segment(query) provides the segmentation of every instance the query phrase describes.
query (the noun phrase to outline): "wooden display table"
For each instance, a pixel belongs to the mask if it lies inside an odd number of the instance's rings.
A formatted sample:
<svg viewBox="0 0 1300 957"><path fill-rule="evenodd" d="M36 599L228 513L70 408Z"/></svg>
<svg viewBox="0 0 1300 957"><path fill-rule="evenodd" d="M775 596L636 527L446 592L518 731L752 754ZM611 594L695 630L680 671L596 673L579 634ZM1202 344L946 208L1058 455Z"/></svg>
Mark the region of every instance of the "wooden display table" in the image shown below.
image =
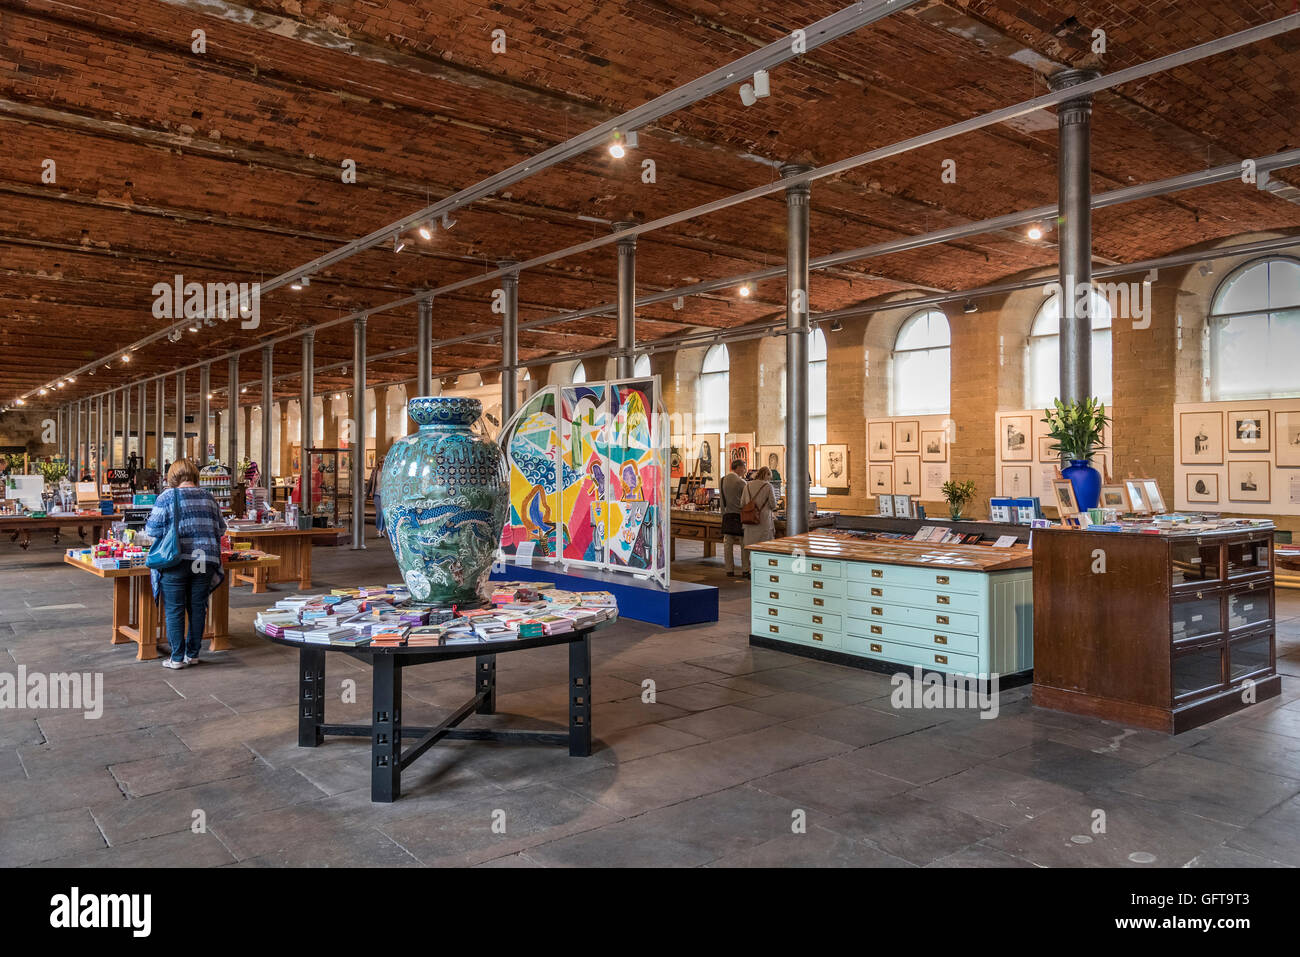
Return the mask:
<svg viewBox="0 0 1300 957"><path fill-rule="evenodd" d="M105 527L124 518L118 513L108 515L95 512L68 515L56 515L39 518L27 516L0 516L0 533L8 532L11 541L17 542L25 550L30 546L32 531L53 530L53 542L58 544L60 528L75 527L82 543L86 544L86 528L91 529L92 542L99 540Z"/></svg>
<svg viewBox="0 0 1300 957"><path fill-rule="evenodd" d="M1275 583L1277 588L1300 588L1300 547L1293 545L1285 545L1275 544L1275 560L1276 574Z"/></svg>
<svg viewBox="0 0 1300 957"><path fill-rule="evenodd" d="M871 540L835 531L817 531L750 546L751 596L750 644L887 673L913 670L960 675L981 685L996 674L1004 688L1026 681L1033 662L1032 556L1026 546L945 545L903 540Z"/></svg>
<svg viewBox="0 0 1300 957"><path fill-rule="evenodd" d="M1033 704L1177 734L1280 693L1280 677L1276 674L1272 527L1244 528L1156 533L1036 529L1034 544L1035 667Z"/></svg>
<svg viewBox="0 0 1300 957"><path fill-rule="evenodd" d="M64 554L65 563L103 579L110 579L114 581L113 615L111 642L116 645L134 641L137 646L137 661L159 658L158 643L166 641L164 605L161 596L158 605L154 603L150 580L150 568L139 566L127 569L102 569ZM266 555L256 559L222 562L227 577L210 596L204 637L210 640L210 651L224 651L233 647L229 640L229 593L232 575L239 571L247 572L259 565L271 567L280 562L277 555Z"/></svg>
<svg viewBox="0 0 1300 957"><path fill-rule="evenodd" d="M233 542L250 542L252 549L275 552L280 558L276 566L262 566L234 572L234 584L251 583L253 594L268 592L268 583L293 582L298 589L305 590L312 588L311 573L312 549L315 539L336 538L339 532L337 528L301 530L296 528L274 527L264 529L248 528L228 530Z"/></svg>
<svg viewBox="0 0 1300 957"><path fill-rule="evenodd" d="M716 546L722 545L722 516L720 511L701 511L673 509L671 513L670 546L670 561L675 560L676 538L702 542L704 546L704 558L713 558ZM809 516L808 529L833 528L839 512L819 512ZM778 514L775 523L775 533L778 538L785 536L787 526L783 515Z"/></svg>

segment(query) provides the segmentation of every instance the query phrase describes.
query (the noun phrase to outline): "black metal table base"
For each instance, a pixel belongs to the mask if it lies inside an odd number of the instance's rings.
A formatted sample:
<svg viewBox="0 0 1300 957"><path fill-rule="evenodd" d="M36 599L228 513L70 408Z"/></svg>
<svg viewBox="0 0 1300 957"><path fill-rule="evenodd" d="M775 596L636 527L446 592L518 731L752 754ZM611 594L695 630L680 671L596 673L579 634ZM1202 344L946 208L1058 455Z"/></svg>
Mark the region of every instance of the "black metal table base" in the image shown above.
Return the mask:
<svg viewBox="0 0 1300 957"><path fill-rule="evenodd" d="M403 726L401 719L402 675L404 668L441 659L383 653L347 652L353 657L372 664L372 723L368 725L342 725L325 723L325 647L300 647L299 747L314 747L322 744L325 736L371 737L371 801L389 803L399 798L401 773L440 740L467 740L568 745L570 756L583 757L591 755L590 644L586 633L569 641L569 725L567 733L502 729L462 728L458 726L471 715L496 713L496 653L476 656L474 696L434 727Z"/></svg>

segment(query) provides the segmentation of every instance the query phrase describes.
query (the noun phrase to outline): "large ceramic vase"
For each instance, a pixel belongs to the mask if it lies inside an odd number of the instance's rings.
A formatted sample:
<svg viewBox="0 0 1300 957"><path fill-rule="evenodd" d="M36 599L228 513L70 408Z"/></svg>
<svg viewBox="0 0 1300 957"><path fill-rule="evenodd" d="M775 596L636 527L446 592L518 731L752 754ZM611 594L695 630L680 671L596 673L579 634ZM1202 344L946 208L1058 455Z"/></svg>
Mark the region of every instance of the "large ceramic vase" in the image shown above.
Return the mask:
<svg viewBox="0 0 1300 957"><path fill-rule="evenodd" d="M490 571L498 549L509 504L508 472L498 444L474 433L471 428L481 415L481 403L475 399L452 397L420 397L409 400L408 413L419 427L417 432L397 440L386 457L380 482L381 505L388 537L413 601L431 605L470 604L480 601L479 588Z"/></svg>
<svg viewBox="0 0 1300 957"><path fill-rule="evenodd" d="M1062 470L1062 476L1070 480L1080 512L1098 507L1100 500L1102 477L1099 471L1091 466L1087 460L1072 460L1069 466Z"/></svg>

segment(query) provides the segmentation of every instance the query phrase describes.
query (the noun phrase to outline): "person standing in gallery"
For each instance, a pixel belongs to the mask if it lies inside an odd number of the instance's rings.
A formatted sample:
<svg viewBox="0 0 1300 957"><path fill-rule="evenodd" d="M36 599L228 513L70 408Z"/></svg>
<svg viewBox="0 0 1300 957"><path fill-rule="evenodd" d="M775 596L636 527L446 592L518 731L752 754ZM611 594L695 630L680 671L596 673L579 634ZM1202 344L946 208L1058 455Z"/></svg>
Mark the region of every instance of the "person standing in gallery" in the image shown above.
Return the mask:
<svg viewBox="0 0 1300 957"><path fill-rule="evenodd" d="M721 481L722 517L722 537L725 569L728 577L734 577L735 571L733 556L733 548L737 546L741 547L741 566L744 574L748 576L748 557L743 548L745 531L740 515L742 500L746 486L744 475L746 470L744 460L737 459L731 463L731 470Z"/></svg>
<svg viewBox="0 0 1300 957"><path fill-rule="evenodd" d="M177 523L180 553L184 560L164 570L151 569L151 582L155 603L161 595L164 602L167 639L170 646L170 657L163 662L164 668L177 669L198 664L210 596L225 578L221 563L221 539L227 529L220 507L207 489L198 486L199 472L195 462L179 459L170 465L166 478L168 487L156 500L145 527L145 534L150 541L166 536L173 523Z"/></svg>
<svg viewBox="0 0 1300 957"><path fill-rule="evenodd" d="M746 483L742 500L742 506L753 506L757 513L757 524L744 524L744 541L746 560L748 565L748 547L775 538L775 510L776 500L771 481L771 470L767 467L763 467L758 470L753 479ZM750 575L747 569L745 576Z"/></svg>

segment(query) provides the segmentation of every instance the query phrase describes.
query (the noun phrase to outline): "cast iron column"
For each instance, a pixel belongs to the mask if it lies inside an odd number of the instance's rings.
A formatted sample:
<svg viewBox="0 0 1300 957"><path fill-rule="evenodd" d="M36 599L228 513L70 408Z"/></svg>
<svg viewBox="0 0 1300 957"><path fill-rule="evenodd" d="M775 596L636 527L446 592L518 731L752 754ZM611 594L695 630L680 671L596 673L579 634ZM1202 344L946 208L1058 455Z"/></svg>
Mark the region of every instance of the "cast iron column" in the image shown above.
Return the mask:
<svg viewBox="0 0 1300 957"><path fill-rule="evenodd" d="M366 426L366 319L362 317L354 320L354 351L352 401L351 417L353 422L349 443L352 450L352 550L365 549L365 468Z"/></svg>
<svg viewBox="0 0 1300 957"><path fill-rule="evenodd" d="M272 486L271 468L273 437L273 404L274 398L272 377L273 371L273 357L274 347L266 344L262 351L262 437L259 463L261 484L267 491L267 502L271 499L270 491Z"/></svg>
<svg viewBox="0 0 1300 957"><path fill-rule="evenodd" d="M314 386L314 331L309 330L304 334L302 342L302 378L300 400L300 499L301 513L310 517L312 508L311 496L312 492L307 450L312 444L312 405Z"/></svg>
<svg viewBox="0 0 1300 957"><path fill-rule="evenodd" d="M239 363L238 356L231 356L228 361L228 402L226 422L227 440L227 449L229 457L227 464L231 471L233 485L241 481L242 477L236 473L239 460L239 447L238 436L240 407L239 402Z"/></svg>
<svg viewBox="0 0 1300 957"><path fill-rule="evenodd" d="M146 451L148 418L147 420L147 394L146 385L142 381L138 388L137 439L138 452L140 459L140 468L148 468Z"/></svg>
<svg viewBox="0 0 1300 957"><path fill-rule="evenodd" d="M116 468L116 459L115 436L117 424L117 399L115 391L110 391L106 396L106 403L108 415L106 463L108 468Z"/></svg>
<svg viewBox="0 0 1300 957"><path fill-rule="evenodd" d="M209 398L211 389L210 363L204 363L199 367L198 430L198 458L201 466L206 465L208 460L208 446L210 442L210 421L211 411Z"/></svg>
<svg viewBox="0 0 1300 957"><path fill-rule="evenodd" d="M808 415L808 366L809 210L810 184L803 182L787 186L787 281L786 304L787 315L786 338L786 473L783 477L787 536L807 532L809 493L807 451L809 430ZM780 167L782 177L794 176L808 171L811 166L788 164Z"/></svg>
<svg viewBox="0 0 1300 957"><path fill-rule="evenodd" d="M517 410L518 380L518 272L511 272L501 278L504 295L504 311L502 323L501 426L511 419ZM501 260L497 264L501 269L517 265L515 260Z"/></svg>
<svg viewBox="0 0 1300 957"><path fill-rule="evenodd" d="M635 351L635 294L636 236L617 240L618 267L617 272L617 324L616 379L630 378L634 375ZM613 231L618 232L634 227L636 222L621 221L613 223Z"/></svg>
<svg viewBox="0 0 1300 957"><path fill-rule="evenodd" d="M431 396L433 390L432 379L432 299L423 299L418 303L417 322L417 373L415 397Z"/></svg>
<svg viewBox="0 0 1300 957"><path fill-rule="evenodd" d="M166 476L164 469L166 461L164 454L165 411L165 377L159 377L155 382L154 432L155 436L155 466L161 478L165 484Z"/></svg>
<svg viewBox="0 0 1300 957"><path fill-rule="evenodd" d="M175 462L185 458L186 446L185 438L186 396L186 373L182 370L176 373L176 403Z"/></svg>
<svg viewBox="0 0 1300 957"><path fill-rule="evenodd" d="M104 414L105 396L101 393L96 399L96 434L95 475L97 490L102 490L104 478L104 465L105 431Z"/></svg>
<svg viewBox="0 0 1300 957"><path fill-rule="evenodd" d="M1090 288L1091 266L1090 118L1092 106L1091 94L1063 102L1058 108L1058 239L1061 298L1059 346L1060 397L1062 401L1085 400L1091 397L1091 318L1086 307L1079 309L1079 298L1090 304L1090 295L1079 297L1075 290ZM1099 76L1095 70L1064 70L1048 79L1053 90L1061 90Z"/></svg>
<svg viewBox="0 0 1300 957"><path fill-rule="evenodd" d="M132 390L130 386L124 386L122 390L123 396L123 422L122 426L123 446L122 464L124 468L128 464L131 450L131 428L133 419L132 415L131 400Z"/></svg>

